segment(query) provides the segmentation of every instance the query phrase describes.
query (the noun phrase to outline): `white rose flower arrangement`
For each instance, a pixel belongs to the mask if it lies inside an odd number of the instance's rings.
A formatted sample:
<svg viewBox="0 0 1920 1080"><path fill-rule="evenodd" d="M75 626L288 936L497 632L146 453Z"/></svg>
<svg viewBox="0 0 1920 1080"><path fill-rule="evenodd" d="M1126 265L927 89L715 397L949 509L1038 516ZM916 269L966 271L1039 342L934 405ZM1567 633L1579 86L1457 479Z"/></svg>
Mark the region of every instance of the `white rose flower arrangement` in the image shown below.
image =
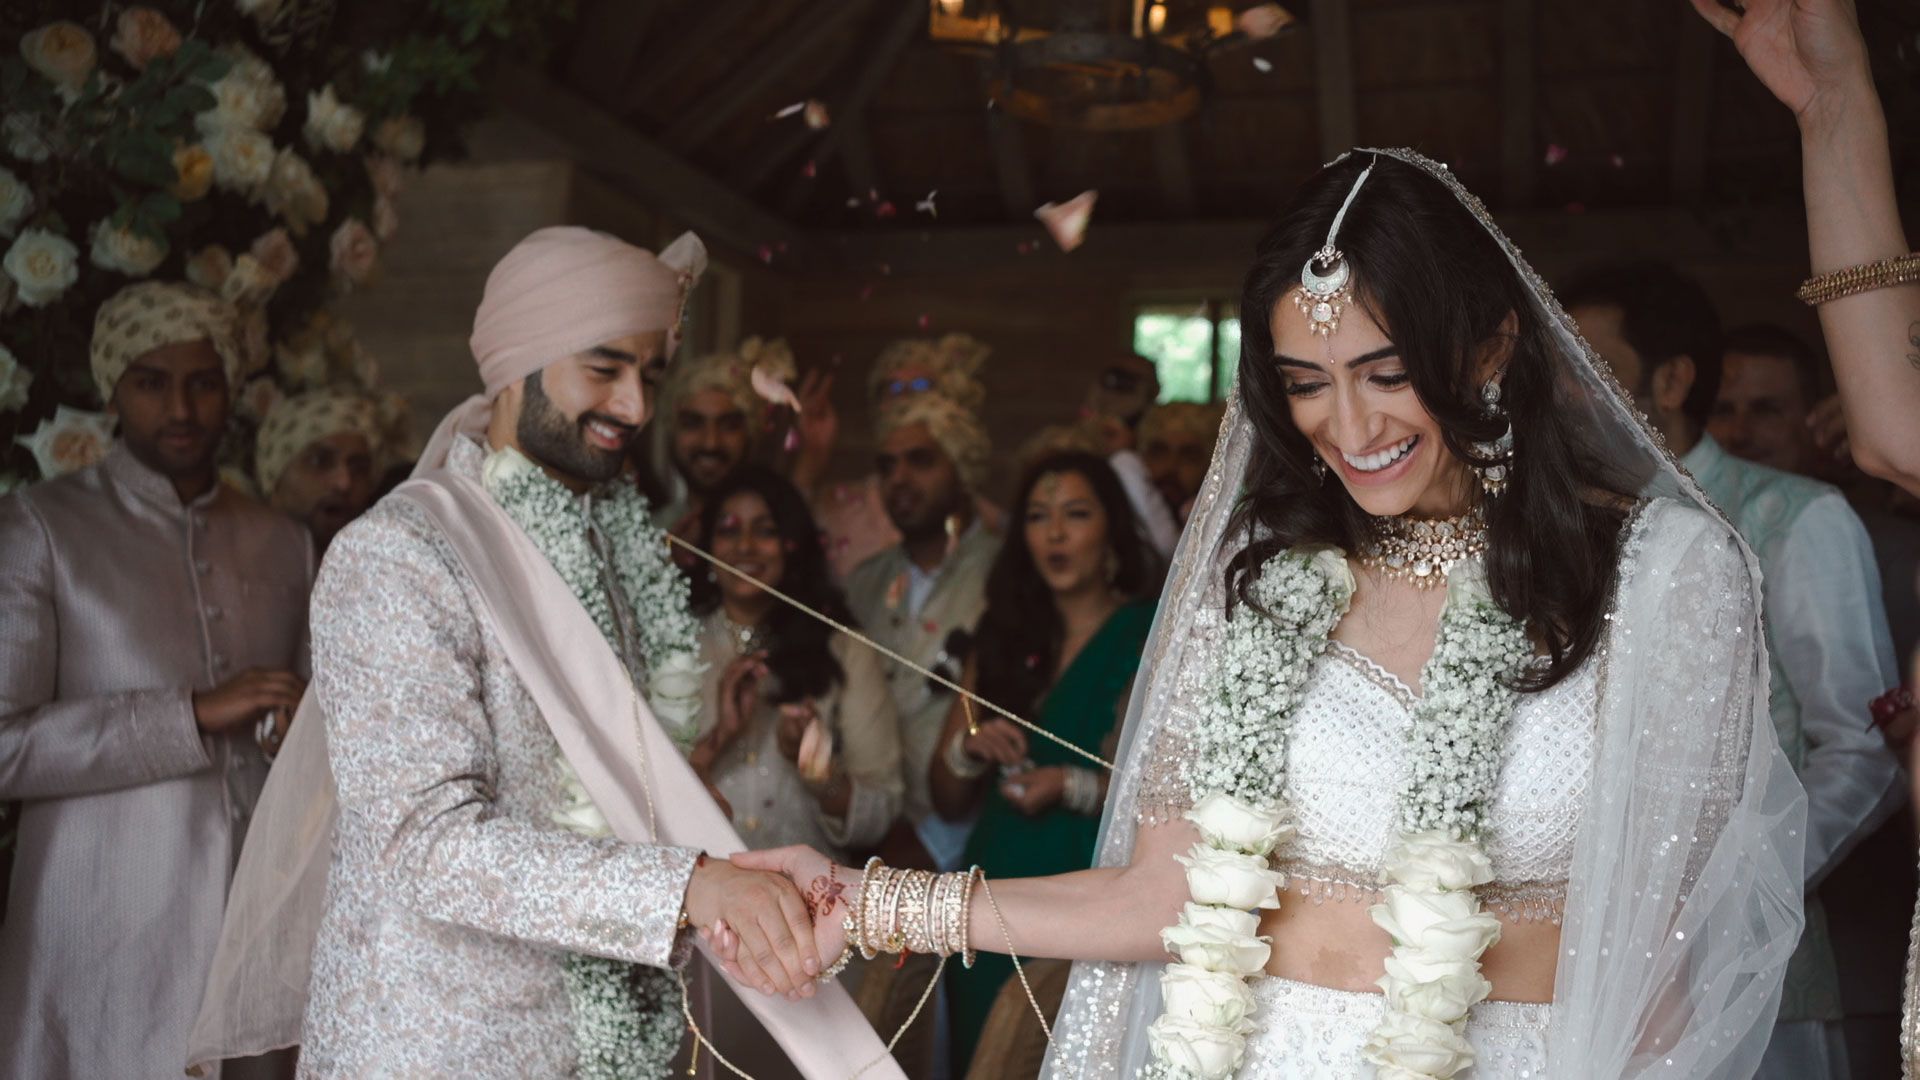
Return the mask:
<svg viewBox="0 0 1920 1080"><path fill-rule="evenodd" d="M1161 940L1180 959L1162 974L1163 1015L1150 1026L1151 1077L1223 1080L1241 1067L1253 999L1243 980L1261 974L1270 958L1271 940L1257 935L1260 909L1277 908L1285 879L1268 861L1295 831L1285 799L1288 725L1314 663L1353 596L1355 584L1343 553L1333 548L1282 552L1263 565L1250 590L1254 603L1237 605L1228 619L1226 645L1214 662L1213 695L1203 702L1187 778L1195 803L1188 815L1203 837L1180 861L1193 899ZM1432 658L1422 673L1423 691L1408 732L1410 775L1401 796L1399 830L1382 866L1383 900L1369 915L1394 941L1381 979L1386 1011L1362 1052L1382 1080L1453 1077L1475 1061L1464 1033L1469 1011L1493 989L1480 972L1480 957L1501 936L1499 920L1483 910L1474 889L1493 880L1492 865L1480 840L1497 778L1505 728L1516 702L1515 679L1533 660L1525 629L1495 604L1476 560L1454 566Z"/></svg>

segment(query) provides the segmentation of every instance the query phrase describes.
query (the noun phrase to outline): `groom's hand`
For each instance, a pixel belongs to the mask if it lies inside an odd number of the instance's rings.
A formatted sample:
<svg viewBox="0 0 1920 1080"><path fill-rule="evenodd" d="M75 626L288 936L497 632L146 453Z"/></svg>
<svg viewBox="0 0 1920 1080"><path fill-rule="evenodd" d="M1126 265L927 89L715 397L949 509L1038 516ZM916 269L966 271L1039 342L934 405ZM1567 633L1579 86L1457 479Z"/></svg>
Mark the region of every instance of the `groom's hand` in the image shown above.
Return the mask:
<svg viewBox="0 0 1920 1080"><path fill-rule="evenodd" d="M805 901L790 879L778 873L743 868L728 861L706 860L695 869L686 893L686 911L693 924L708 935L721 925L736 938L739 946L729 961L736 978L767 993L811 995L814 977L822 969Z"/></svg>
<svg viewBox="0 0 1920 1080"><path fill-rule="evenodd" d="M817 851L802 844L783 848L738 853L732 857L733 864L745 870L778 872L799 889L812 919L813 944L823 964L831 965L847 947L845 920L850 905L857 901L862 873L836 864ZM736 957L745 951L743 944L724 932L711 939L714 952L737 979L744 973L736 968Z"/></svg>

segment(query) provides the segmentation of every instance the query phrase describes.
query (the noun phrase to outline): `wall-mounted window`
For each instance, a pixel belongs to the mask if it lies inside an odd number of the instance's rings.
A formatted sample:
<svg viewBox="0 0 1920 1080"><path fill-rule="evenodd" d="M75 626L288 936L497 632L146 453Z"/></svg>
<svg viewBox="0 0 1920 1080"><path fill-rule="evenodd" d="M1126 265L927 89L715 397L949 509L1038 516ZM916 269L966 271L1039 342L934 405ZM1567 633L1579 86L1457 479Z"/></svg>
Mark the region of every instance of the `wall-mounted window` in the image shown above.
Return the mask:
<svg viewBox="0 0 1920 1080"><path fill-rule="evenodd" d="M1133 349L1155 363L1161 388L1159 401L1211 402L1224 399L1237 369L1240 345L1240 326L1235 302L1229 300L1211 299L1196 303L1156 303L1137 306L1133 319Z"/></svg>

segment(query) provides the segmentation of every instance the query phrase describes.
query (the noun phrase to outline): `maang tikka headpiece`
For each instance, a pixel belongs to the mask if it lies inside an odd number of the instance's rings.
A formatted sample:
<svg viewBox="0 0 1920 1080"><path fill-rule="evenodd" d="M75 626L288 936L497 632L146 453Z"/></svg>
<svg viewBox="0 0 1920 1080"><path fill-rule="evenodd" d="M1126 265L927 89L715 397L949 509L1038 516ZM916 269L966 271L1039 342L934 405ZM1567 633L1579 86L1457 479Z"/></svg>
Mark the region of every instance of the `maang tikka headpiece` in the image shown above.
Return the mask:
<svg viewBox="0 0 1920 1080"><path fill-rule="evenodd" d="M1352 297L1351 269L1343 254L1337 247L1337 237L1345 215L1374 166L1371 162L1359 175L1332 222L1324 246L1305 261L1300 274L1301 289L1293 295L1296 305L1308 319L1310 332L1328 337L1337 331L1340 317Z"/></svg>

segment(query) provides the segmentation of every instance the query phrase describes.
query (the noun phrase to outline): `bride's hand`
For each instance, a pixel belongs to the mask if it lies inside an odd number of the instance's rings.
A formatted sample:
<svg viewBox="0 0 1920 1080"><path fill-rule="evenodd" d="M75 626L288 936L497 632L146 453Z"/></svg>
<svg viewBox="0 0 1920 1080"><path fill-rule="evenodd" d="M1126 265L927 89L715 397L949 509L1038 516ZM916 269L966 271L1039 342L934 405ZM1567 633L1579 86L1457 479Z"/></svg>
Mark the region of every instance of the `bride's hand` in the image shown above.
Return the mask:
<svg viewBox="0 0 1920 1080"><path fill-rule="evenodd" d="M810 847L799 845L781 848L738 853L730 860L739 868L773 871L785 875L800 892L813 921L815 945L823 965L832 966L848 945L844 921L849 907L858 896L861 871L838 865ZM736 962L739 939L723 927L708 939L713 953L728 973L738 979L743 975Z"/></svg>
<svg viewBox="0 0 1920 1080"><path fill-rule="evenodd" d="M1866 50L1852 0L1744 0L1743 11L1728 7L1719 0L1691 0L1701 16L1732 41L1752 71L1780 101L1791 109L1801 124L1831 122L1864 92L1874 94Z"/></svg>

